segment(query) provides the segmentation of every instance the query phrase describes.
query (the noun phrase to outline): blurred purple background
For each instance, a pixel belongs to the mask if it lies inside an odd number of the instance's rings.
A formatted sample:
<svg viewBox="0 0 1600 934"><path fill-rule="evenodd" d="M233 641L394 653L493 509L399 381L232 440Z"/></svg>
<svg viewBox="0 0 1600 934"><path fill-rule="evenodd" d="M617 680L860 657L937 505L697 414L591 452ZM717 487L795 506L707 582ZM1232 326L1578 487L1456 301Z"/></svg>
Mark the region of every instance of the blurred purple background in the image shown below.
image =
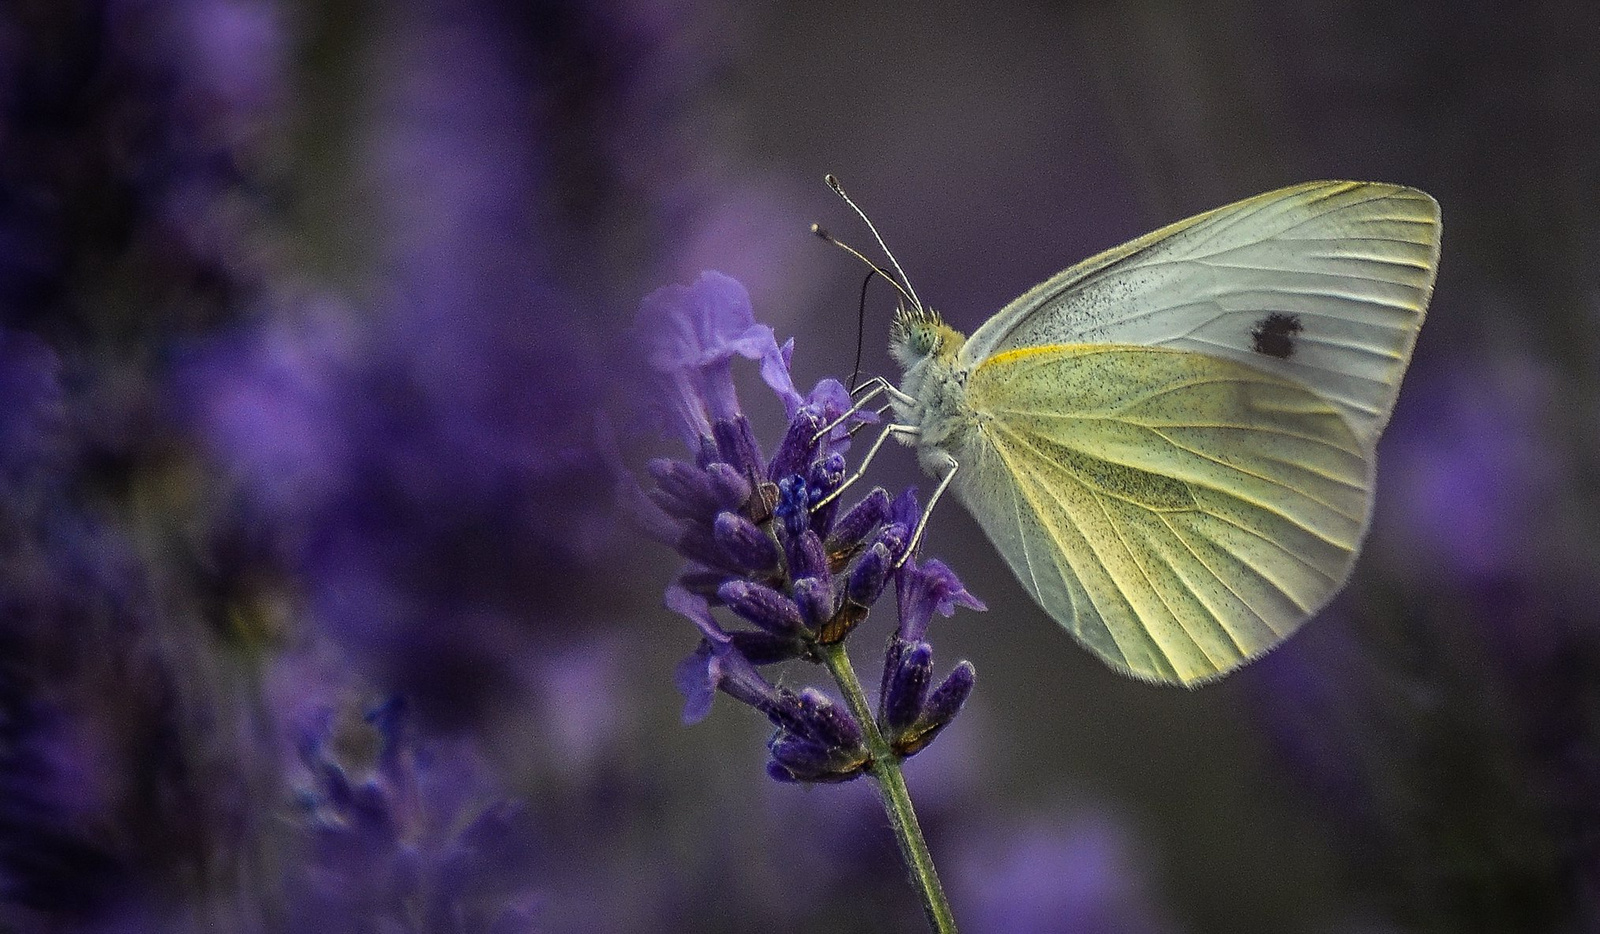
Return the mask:
<svg viewBox="0 0 1600 934"><path fill-rule="evenodd" d="M874 217L924 298L967 332L1020 291L1078 259L1187 214L1282 185L1323 176L1400 182L1430 191L1444 207L1444 254L1435 299L1385 442L1375 526L1348 591L1284 648L1195 693L1136 684L1106 669L1037 611L959 507L938 512L927 543L990 608L935 623L941 658L971 658L981 675L966 714L907 773L962 929L979 932L1587 931L1600 929L1600 185L1600 7L1578 0L1517 5L1356 1L754 5L701 1L291 3L286 0L23 0L0 13L0 931L921 931L924 925L867 782L811 789L772 784L762 773L767 723L732 704L685 729L671 673L695 637L659 600L675 563L616 516L608 478L617 453L631 467L676 445L648 431L629 331L642 294L715 267L749 285L759 319L794 339L797 384L850 371L860 267L806 233L814 219L859 246L869 239L820 181L833 171ZM876 285L868 304L867 368L895 375L884 348L891 295ZM891 490L917 480L912 457L889 451L874 467ZM747 393L767 439L784 414Z"/></svg>

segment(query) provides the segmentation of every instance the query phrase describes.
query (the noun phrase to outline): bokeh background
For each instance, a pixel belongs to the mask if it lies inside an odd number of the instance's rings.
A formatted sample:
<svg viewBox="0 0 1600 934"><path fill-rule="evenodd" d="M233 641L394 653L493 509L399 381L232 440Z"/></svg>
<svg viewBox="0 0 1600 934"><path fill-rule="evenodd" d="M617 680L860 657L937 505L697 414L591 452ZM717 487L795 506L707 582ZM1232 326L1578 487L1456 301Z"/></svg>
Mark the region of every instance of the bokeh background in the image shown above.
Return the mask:
<svg viewBox="0 0 1600 934"><path fill-rule="evenodd" d="M1134 684L1103 667L1035 609L959 507L940 510L927 542L990 607L935 624L941 664L971 658L980 681L966 712L907 772L962 929L977 932L1574 932L1600 930L1600 263L1600 8L1589 2L1096 2L739 4L717 0L368 0L14 0L0 14L0 931L922 931L923 923L868 783L802 789L765 778L762 718L725 701L705 723L682 727L672 666L695 645L691 627L659 606L675 560L618 518L609 477L675 445L653 437L631 329L641 295L715 267L748 284L760 318L794 339L797 383L850 372L861 268L806 234L813 219L863 247L868 239L820 180L834 171L875 218L925 299L967 331L1020 291L1077 259L1185 215L1284 184L1325 176L1400 182L1428 190L1444 205L1444 256L1435 298L1382 453L1375 527L1348 591L1285 646L1223 682L1192 692ZM868 302L866 368L893 374L883 347L891 296L877 285ZM783 413L748 375L746 405L769 440ZM888 453L874 468L890 490L917 481L911 456Z"/></svg>

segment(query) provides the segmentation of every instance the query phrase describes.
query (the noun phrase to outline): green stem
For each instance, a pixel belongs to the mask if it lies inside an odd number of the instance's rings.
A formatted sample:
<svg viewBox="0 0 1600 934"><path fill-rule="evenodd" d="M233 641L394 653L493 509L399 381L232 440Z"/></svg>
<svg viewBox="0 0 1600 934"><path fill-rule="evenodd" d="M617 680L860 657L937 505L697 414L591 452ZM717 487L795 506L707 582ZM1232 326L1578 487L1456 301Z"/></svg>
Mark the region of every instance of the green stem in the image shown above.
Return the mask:
<svg viewBox="0 0 1600 934"><path fill-rule="evenodd" d="M881 799L895 833L902 857L920 894L931 929L937 934L956 934L957 928L914 811L898 757L879 732L873 713L841 642L817 647L824 662L836 680L852 713L863 729L872 759L871 773L878 783Z"/></svg>

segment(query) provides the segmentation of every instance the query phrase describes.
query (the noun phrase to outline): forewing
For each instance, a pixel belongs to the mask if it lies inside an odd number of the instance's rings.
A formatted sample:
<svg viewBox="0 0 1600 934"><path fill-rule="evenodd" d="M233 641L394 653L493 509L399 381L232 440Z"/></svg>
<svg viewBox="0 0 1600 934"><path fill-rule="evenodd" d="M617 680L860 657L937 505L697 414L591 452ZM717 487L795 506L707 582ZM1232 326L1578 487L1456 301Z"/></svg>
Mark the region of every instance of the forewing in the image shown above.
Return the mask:
<svg viewBox="0 0 1600 934"><path fill-rule="evenodd" d="M1078 345L1038 348L999 355L972 372L967 392L977 422L958 452L957 491L1030 593L1044 609L1111 665L1144 679L1192 684L1220 675L1279 644L1342 587L1368 525L1372 484L1371 448L1355 435L1337 409L1296 383L1228 360L1139 347Z"/></svg>
<svg viewBox="0 0 1600 934"><path fill-rule="evenodd" d="M1169 226L1072 267L1022 295L973 334L961 353L970 368L994 355L1021 348L1075 343L1117 343L1197 351L1237 361L1298 381L1336 405L1361 438L1374 443L1388 419L1430 297L1439 253L1440 220L1437 202L1421 191L1393 185L1356 182L1313 182L1259 195Z"/></svg>

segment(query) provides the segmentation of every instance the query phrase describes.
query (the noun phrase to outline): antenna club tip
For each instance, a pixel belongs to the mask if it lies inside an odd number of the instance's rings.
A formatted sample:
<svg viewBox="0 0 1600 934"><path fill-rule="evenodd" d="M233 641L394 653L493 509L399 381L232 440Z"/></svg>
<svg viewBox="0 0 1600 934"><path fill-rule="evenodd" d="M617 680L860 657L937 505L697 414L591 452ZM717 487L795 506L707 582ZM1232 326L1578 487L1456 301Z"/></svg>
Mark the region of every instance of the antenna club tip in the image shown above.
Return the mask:
<svg viewBox="0 0 1600 934"><path fill-rule="evenodd" d="M828 187L836 192L842 193L842 187L837 177L830 173L825 175L824 180Z"/></svg>
<svg viewBox="0 0 1600 934"><path fill-rule="evenodd" d="M823 240L832 240L831 236L827 230L817 223L810 224L810 232Z"/></svg>

